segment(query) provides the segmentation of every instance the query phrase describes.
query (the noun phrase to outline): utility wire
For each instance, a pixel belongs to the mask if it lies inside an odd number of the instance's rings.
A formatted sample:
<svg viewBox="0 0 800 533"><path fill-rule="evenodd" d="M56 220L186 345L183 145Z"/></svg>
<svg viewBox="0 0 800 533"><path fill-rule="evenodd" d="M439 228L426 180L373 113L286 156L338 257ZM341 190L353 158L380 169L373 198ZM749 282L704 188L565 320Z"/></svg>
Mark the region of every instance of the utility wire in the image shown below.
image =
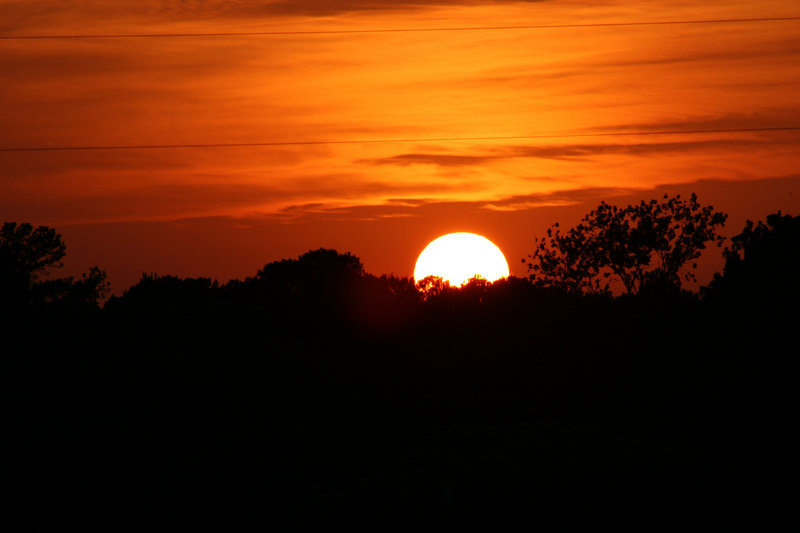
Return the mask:
<svg viewBox="0 0 800 533"><path fill-rule="evenodd" d="M216 148L249 147L268 147L306 145L384 144L440 142L483 141L597 137L647 136L668 135L695 135L712 134L758 132L800 131L800 126L782 127L743 128L692 130L639 131L623 132L608 132L573 134L551 134L516 136L457 137L403 139L332 140L282 141L240 143L166 144L144 145L106 145L84 146L30 147L12 147L0 148L0 152L82 151L101 150L139 150L162 149L193 149Z"/></svg>
<svg viewBox="0 0 800 533"><path fill-rule="evenodd" d="M706 24L751 23L796 21L800 20L800 16L790 17L689 20L626 22L557 24L498 26L452 27L418 28L361 29L345 30L314 30L243 32L174 33L144 34L76 34L54 35L0 35L1 40L81 39L116 38L170 38L193 37L219 37L305 35L350 34L424 32L483 31L582 28L671 25Z"/></svg>

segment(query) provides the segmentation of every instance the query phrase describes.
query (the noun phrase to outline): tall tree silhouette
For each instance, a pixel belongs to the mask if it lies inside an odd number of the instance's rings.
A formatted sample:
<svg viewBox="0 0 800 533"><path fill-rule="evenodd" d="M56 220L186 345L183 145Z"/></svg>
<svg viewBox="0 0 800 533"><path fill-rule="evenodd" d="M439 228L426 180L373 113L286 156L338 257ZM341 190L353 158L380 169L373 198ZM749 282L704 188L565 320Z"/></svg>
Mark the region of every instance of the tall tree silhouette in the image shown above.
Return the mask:
<svg viewBox="0 0 800 533"><path fill-rule="evenodd" d="M692 194L689 200L665 195L661 201L653 200L621 208L603 202L582 219L577 226L563 233L557 223L547 231L546 237L536 239L534 252L528 256L530 277L537 285L558 288L569 292L610 293L612 280L616 279L623 285L625 294L636 294L643 291L680 289L682 280L694 280L695 261L709 242L721 246L724 239L718 232L725 222L727 215L714 211L712 206L702 206L698 203L696 195Z"/></svg>
<svg viewBox="0 0 800 533"><path fill-rule="evenodd" d="M12 309L33 304L60 304L97 306L100 300L108 291L107 274L96 266L76 281L72 277L52 279L43 279L51 270L62 267L62 260L66 253L66 247L60 235L53 229L46 226L35 227L28 223L5 222L0 231L0 300L5 308Z"/></svg>
<svg viewBox="0 0 800 533"><path fill-rule="evenodd" d="M56 268L62 265L61 260L66 252L66 248L59 234L53 229L43 226L35 228L28 223L5 222L0 233L0 293L7 302L21 303L29 298L33 284L51 268Z"/></svg>

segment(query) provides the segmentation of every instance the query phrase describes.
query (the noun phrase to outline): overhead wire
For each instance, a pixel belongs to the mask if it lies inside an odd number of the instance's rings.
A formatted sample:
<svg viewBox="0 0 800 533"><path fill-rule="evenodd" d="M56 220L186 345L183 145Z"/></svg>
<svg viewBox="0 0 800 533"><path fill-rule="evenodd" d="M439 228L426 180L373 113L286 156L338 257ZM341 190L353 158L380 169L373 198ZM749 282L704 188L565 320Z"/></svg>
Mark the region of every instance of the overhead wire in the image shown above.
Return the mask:
<svg viewBox="0 0 800 533"><path fill-rule="evenodd" d="M718 19L651 21L592 23L546 24L457 27L348 29L340 30L282 30L251 32L207 32L185 33L121 34L90 34L34 35L0 35L0 40L33 40L56 39L105 39L118 38L122 39L143 38L225 37L272 36L353 34L430 32L485 31L584 28L671 25L748 23L800 21L800 15L790 17L773 17Z"/></svg>

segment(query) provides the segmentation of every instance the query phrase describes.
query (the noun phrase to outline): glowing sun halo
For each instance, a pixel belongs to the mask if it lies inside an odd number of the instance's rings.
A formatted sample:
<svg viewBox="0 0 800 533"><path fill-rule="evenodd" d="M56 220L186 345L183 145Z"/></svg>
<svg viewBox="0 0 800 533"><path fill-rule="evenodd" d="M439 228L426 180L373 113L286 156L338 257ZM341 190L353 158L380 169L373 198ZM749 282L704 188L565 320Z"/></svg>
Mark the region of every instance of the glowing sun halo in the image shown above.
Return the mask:
<svg viewBox="0 0 800 533"><path fill-rule="evenodd" d="M509 268L504 256L498 247L486 238L472 233L452 233L440 237L429 243L419 256L414 269L414 279L419 281L428 276L439 276L453 285L458 286L462 285L475 276L479 276L489 281L494 281L509 275Z"/></svg>

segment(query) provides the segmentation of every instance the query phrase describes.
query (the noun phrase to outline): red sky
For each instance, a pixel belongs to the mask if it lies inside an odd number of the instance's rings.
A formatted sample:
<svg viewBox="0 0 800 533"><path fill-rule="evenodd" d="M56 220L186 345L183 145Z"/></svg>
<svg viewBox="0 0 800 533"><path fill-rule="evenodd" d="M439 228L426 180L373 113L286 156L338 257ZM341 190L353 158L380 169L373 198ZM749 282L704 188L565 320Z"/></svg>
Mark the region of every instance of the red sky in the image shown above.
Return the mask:
<svg viewBox="0 0 800 533"><path fill-rule="evenodd" d="M136 282L142 271L226 279L251 275L267 262L297 256L310 249L329 247L358 254L369 272L411 275L417 255L432 238L453 230L482 233L502 248L515 275L526 275L520 259L530 252L534 238L556 221L569 226L602 200L623 204L668 193L698 193L699 201L729 213L728 234L738 233L746 219L759 219L776 210L800 215L800 130L658 135L642 133L800 127L800 20L694 24L587 26L593 24L790 17L800 17L796 0L690 2L682 1L403 1L109 0L0 0L0 219L50 225L63 233L68 249L65 273L73 275L95 264L107 270L116 294ZM527 26L573 26L546 28L130 38L8 39L23 36L341 31ZM342 141L402 141L397 142L230 147L52 151L6 151L16 148ZM532 137L476 141L432 141L428 138Z"/></svg>

